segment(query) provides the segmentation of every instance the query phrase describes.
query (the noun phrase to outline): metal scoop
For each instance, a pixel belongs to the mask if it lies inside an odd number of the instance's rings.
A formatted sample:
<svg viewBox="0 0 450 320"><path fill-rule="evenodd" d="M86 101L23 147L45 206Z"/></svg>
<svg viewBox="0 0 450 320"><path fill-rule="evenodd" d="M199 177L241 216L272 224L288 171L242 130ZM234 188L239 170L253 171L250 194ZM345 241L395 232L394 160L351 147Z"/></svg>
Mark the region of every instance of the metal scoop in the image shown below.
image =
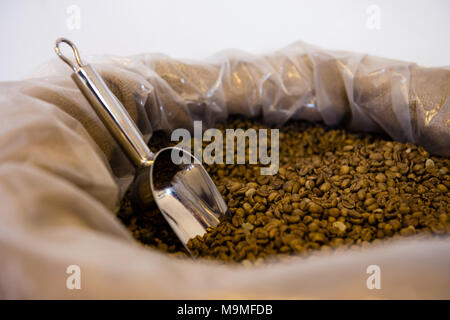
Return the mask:
<svg viewBox="0 0 450 320"><path fill-rule="evenodd" d="M77 48L69 39L59 38L56 42L55 50L58 56L73 69L72 78L91 105L108 130L119 144L130 160L135 165L137 174L132 187L132 202L143 209L149 208L156 203L165 218L183 244L186 245L189 239L205 233L207 228L217 226L223 216L227 214L228 210L224 201L212 180L199 161L191 154L181 148L165 148L154 154L150 150L144 140L140 131L123 106L106 85L100 76L91 65L82 63ZM61 43L66 43L71 47L74 53L76 65L63 55L59 47ZM183 164L175 164L172 160L176 155L183 160Z"/></svg>

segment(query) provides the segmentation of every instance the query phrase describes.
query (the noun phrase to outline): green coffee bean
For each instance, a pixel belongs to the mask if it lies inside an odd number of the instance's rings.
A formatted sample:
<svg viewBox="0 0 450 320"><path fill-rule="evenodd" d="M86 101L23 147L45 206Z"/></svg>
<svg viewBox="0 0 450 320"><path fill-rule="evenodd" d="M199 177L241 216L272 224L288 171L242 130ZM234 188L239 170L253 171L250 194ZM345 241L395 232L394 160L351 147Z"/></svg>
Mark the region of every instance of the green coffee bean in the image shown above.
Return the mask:
<svg viewBox="0 0 450 320"><path fill-rule="evenodd" d="M187 246L194 257L221 260L225 262L240 262L245 265L260 264L266 259L283 258L287 255L351 246L367 247L371 243L420 234L431 236L440 236L450 233L450 224L448 210L450 202L448 191L450 187L450 159L431 156L422 147L396 142L383 140L379 137L365 134L353 134L341 129L331 129L321 125L302 122L291 122L280 128L280 165L278 173L272 176L260 175L259 165L235 165L217 164L205 166L218 188L228 206L231 216L223 221L215 228L208 229L206 234L190 240ZM124 199L118 216L136 238L144 244L178 257L186 257L187 253L156 207L145 213L131 208L128 194ZM223 132L226 128L259 129L267 128L255 120L234 118L219 127ZM153 151L170 145L166 136L161 132L155 132L149 144Z"/></svg>

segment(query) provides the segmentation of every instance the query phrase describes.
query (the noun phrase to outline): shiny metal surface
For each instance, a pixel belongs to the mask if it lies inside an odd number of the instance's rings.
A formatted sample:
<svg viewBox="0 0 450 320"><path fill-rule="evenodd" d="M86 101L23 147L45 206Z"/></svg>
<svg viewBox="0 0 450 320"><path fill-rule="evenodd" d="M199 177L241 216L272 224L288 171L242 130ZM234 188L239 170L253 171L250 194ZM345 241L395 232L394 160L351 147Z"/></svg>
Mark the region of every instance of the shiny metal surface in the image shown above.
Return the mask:
<svg viewBox="0 0 450 320"><path fill-rule="evenodd" d="M147 146L143 138L141 133L134 122L120 102L108 88L101 77L92 66L82 63L75 45L68 39L61 38L56 41L55 50L59 57L74 70L72 77L80 90L82 92L106 127L120 145L134 165L138 167L142 167L150 165L154 155ZM64 43L69 44L74 52L77 64L72 64L69 59L62 54L59 47L60 43Z"/></svg>
<svg viewBox="0 0 450 320"><path fill-rule="evenodd" d="M197 235L201 235L205 233L207 228L217 226L223 216L227 214L228 209L221 195L215 185L202 165L195 157L181 149L177 148L166 148L161 150L157 153L153 164L150 171L150 180L154 198L160 210L179 238L185 245L189 239ZM182 152L191 159L190 164L175 165L171 160L171 153L174 151ZM161 181L158 176L165 172L172 171L176 172L171 178Z"/></svg>
<svg viewBox="0 0 450 320"><path fill-rule="evenodd" d="M227 214L228 210L224 201L211 178L198 160L185 150L177 148L167 148L160 150L155 156L149 149L136 125L120 102L109 89L94 68L88 64L83 64L76 47L69 39L60 38L56 42L55 50L59 57L75 71L71 76L106 127L122 148L132 162L137 168L137 174L132 187L132 201L144 210L156 203L165 218L184 245L188 240L198 235L203 235L208 227L215 227L223 216ZM76 65L62 54L59 46L61 42L70 45L75 55ZM172 152L179 152L183 158L190 160L189 164L176 165L172 162Z"/></svg>

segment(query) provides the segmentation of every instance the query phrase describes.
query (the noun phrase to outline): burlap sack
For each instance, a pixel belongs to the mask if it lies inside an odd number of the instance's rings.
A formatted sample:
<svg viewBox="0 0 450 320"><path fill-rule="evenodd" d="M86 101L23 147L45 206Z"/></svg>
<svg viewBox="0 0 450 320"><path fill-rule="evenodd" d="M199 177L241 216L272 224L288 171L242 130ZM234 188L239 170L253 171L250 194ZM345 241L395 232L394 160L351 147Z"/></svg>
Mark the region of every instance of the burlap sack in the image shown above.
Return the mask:
<svg viewBox="0 0 450 320"><path fill-rule="evenodd" d="M0 298L450 298L450 240L411 239L393 242L359 252L339 252L249 269L239 267L172 258L136 243L114 214L120 199L133 178L133 168L71 80L68 67L57 60L39 69L39 79L0 83ZM241 114L248 117L261 116L267 122L280 126L289 119L321 120L331 126L342 124L353 130L387 132L393 139L419 144L434 154L448 157L450 153L450 70L443 68L422 68L414 64L352 53L327 51L301 42L269 55L255 56L235 51L221 53L202 63L176 60L160 55L141 55L128 58L98 57L90 59L148 139L155 130L169 131L179 127L192 128L193 120L203 120L205 128L225 119L231 114ZM380 265L382 286L380 290L369 290L366 285L368 265ZM66 286L68 265L78 265L81 269L81 290L69 290Z"/></svg>

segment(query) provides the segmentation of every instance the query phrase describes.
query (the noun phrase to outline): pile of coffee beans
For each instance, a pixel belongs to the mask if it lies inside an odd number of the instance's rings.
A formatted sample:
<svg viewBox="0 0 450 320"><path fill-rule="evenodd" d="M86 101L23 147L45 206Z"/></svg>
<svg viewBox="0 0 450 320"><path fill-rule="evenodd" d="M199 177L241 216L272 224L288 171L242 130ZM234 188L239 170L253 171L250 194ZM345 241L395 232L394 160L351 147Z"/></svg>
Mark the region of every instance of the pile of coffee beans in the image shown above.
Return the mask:
<svg viewBox="0 0 450 320"><path fill-rule="evenodd" d="M411 144L391 141L385 137L371 134L351 133L343 129L329 128L324 125L293 121L280 128L280 165L278 173L272 176L260 175L260 165L205 165L227 204L231 215L204 235L190 240L188 246L192 256L231 262L258 263L270 258L280 258L284 256L308 254L314 250L329 250L354 246L363 247L383 240L416 235L429 236L443 236L450 233L450 159L432 156L424 149ZM150 212L134 212L126 198L119 216L136 238L143 243L175 255L187 256L186 251L173 233L156 207ZM268 128L257 121L235 118L220 126L223 131L227 128ZM155 149L168 145L168 139L162 134L154 134L150 146Z"/></svg>

